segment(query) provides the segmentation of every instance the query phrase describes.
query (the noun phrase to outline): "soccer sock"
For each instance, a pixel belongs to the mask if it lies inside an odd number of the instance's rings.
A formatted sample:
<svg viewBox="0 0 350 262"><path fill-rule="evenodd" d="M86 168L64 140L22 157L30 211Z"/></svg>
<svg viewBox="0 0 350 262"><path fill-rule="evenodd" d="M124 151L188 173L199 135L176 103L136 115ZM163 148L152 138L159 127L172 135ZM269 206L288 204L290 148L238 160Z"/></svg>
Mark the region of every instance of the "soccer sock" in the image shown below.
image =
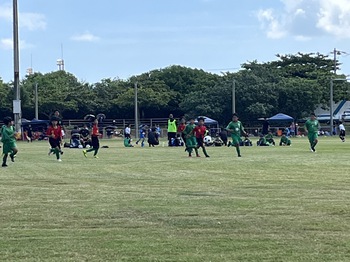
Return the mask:
<svg viewBox="0 0 350 262"><path fill-rule="evenodd" d="M6 164L7 160L8 154L4 154L3 159L3 164Z"/></svg>
<svg viewBox="0 0 350 262"><path fill-rule="evenodd" d="M60 157L60 150L57 148L55 148L54 151L55 154L57 159L61 158Z"/></svg>
<svg viewBox="0 0 350 262"><path fill-rule="evenodd" d="M204 146L202 146L202 150L205 156L207 157L208 155Z"/></svg>
<svg viewBox="0 0 350 262"><path fill-rule="evenodd" d="M95 150L95 148L91 147L93 148L91 148L85 151L87 152L91 152Z"/></svg>
<svg viewBox="0 0 350 262"><path fill-rule="evenodd" d="M236 146L236 150L238 155L240 155L240 147L238 146Z"/></svg>
<svg viewBox="0 0 350 262"><path fill-rule="evenodd" d="M96 156L98 152L99 148L96 148L94 154L94 156Z"/></svg>
<svg viewBox="0 0 350 262"><path fill-rule="evenodd" d="M198 148L196 146L194 149L197 156L199 155L198 152Z"/></svg>

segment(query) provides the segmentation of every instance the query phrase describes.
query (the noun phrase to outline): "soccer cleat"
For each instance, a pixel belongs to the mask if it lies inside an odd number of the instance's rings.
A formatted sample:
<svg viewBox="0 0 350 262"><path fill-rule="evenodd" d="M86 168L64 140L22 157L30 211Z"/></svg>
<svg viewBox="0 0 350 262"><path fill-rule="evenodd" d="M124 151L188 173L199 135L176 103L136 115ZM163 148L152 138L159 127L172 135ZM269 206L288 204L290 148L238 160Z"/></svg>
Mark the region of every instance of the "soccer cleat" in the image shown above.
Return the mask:
<svg viewBox="0 0 350 262"><path fill-rule="evenodd" d="M242 157L239 153L238 157Z"/></svg>
<svg viewBox="0 0 350 262"><path fill-rule="evenodd" d="M200 155L196 155L196 157L200 157Z"/></svg>
<svg viewBox="0 0 350 262"><path fill-rule="evenodd" d="M211 156L207 155L204 157L208 158Z"/></svg>
<svg viewBox="0 0 350 262"><path fill-rule="evenodd" d="M15 162L15 157L17 156L13 155L10 155L11 161L14 162Z"/></svg>
<svg viewBox="0 0 350 262"><path fill-rule="evenodd" d="M65 153L62 151L60 151L60 154L63 155Z"/></svg>
<svg viewBox="0 0 350 262"><path fill-rule="evenodd" d="M62 159L57 159L58 162L62 162Z"/></svg>
<svg viewBox="0 0 350 262"><path fill-rule="evenodd" d="M50 156L52 152L50 147L49 149L48 156Z"/></svg>
<svg viewBox="0 0 350 262"><path fill-rule="evenodd" d="M96 154L94 157L94 158L98 159L99 158Z"/></svg>
<svg viewBox="0 0 350 262"><path fill-rule="evenodd" d="M88 151L84 150L82 152L85 158L86 157L87 159L87 152Z"/></svg>
<svg viewBox="0 0 350 262"><path fill-rule="evenodd" d="M2 167L8 167L8 165L4 163L3 162Z"/></svg>
<svg viewBox="0 0 350 262"><path fill-rule="evenodd" d="M232 144L230 141L227 146L228 147L230 147Z"/></svg>

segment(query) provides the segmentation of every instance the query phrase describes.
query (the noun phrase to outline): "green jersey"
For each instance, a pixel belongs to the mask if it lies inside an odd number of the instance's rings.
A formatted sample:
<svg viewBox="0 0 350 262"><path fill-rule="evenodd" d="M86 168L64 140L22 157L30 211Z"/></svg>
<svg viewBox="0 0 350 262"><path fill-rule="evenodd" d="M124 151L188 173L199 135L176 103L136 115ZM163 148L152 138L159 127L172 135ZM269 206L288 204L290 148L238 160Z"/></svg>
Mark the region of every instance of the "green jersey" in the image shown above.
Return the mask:
<svg viewBox="0 0 350 262"><path fill-rule="evenodd" d="M241 122L239 121L235 122L233 121L231 121L226 128L226 130L227 130L231 132L231 135L235 135L240 137L242 132L244 132L244 128Z"/></svg>
<svg viewBox="0 0 350 262"><path fill-rule="evenodd" d="M286 136L282 136L280 140L280 142L286 144L290 143L290 138L289 140Z"/></svg>
<svg viewBox="0 0 350 262"><path fill-rule="evenodd" d="M268 134L264 136L266 137L264 138L269 139L273 139L273 135L272 134Z"/></svg>
<svg viewBox="0 0 350 262"><path fill-rule="evenodd" d="M5 125L3 125L1 131L2 137L1 142L6 143L15 143L16 141L16 139L14 135L15 133L14 127L12 126L8 127Z"/></svg>
<svg viewBox="0 0 350 262"><path fill-rule="evenodd" d="M305 126L309 134L310 133L318 133L319 128L319 124L318 120L312 120L310 119L306 121Z"/></svg>
<svg viewBox="0 0 350 262"><path fill-rule="evenodd" d="M186 136L187 135L191 134L191 136L194 136L193 131L196 125L194 124L188 124L183 132Z"/></svg>

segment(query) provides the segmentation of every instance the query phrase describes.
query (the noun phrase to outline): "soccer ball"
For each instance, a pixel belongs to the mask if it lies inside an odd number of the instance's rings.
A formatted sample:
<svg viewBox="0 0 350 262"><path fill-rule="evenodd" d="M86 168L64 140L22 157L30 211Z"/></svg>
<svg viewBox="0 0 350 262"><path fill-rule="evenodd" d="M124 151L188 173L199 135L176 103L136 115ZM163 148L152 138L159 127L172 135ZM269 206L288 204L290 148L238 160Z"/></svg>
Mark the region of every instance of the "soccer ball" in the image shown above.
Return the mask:
<svg viewBox="0 0 350 262"><path fill-rule="evenodd" d="M212 141L212 140L211 136L205 136L204 138L204 142L207 144L211 143Z"/></svg>
<svg viewBox="0 0 350 262"><path fill-rule="evenodd" d="M78 145L78 148L81 149L84 147L82 145Z"/></svg>
<svg viewBox="0 0 350 262"><path fill-rule="evenodd" d="M90 147L89 143L88 145L87 143L86 148L89 149Z"/></svg>

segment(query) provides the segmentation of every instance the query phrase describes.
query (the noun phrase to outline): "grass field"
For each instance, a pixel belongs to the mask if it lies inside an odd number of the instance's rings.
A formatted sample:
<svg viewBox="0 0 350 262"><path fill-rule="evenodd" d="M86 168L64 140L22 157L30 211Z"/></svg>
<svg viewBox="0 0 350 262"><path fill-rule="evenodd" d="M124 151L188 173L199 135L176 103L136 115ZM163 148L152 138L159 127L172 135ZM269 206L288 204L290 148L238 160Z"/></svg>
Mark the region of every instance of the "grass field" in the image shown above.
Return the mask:
<svg viewBox="0 0 350 262"><path fill-rule="evenodd" d="M123 148L121 141L102 141L100 145L108 145L109 149L100 149L100 159L84 158L80 149L66 149L60 164L53 156L47 157L48 142L18 143L20 151L15 164L9 163L9 167L0 169L0 261L231 261L350 261L350 143L340 143L339 138L321 138L316 153L310 153L306 138L295 138L292 147L242 147L242 158L237 158L234 148L207 148L211 158L188 158L183 148Z"/></svg>

